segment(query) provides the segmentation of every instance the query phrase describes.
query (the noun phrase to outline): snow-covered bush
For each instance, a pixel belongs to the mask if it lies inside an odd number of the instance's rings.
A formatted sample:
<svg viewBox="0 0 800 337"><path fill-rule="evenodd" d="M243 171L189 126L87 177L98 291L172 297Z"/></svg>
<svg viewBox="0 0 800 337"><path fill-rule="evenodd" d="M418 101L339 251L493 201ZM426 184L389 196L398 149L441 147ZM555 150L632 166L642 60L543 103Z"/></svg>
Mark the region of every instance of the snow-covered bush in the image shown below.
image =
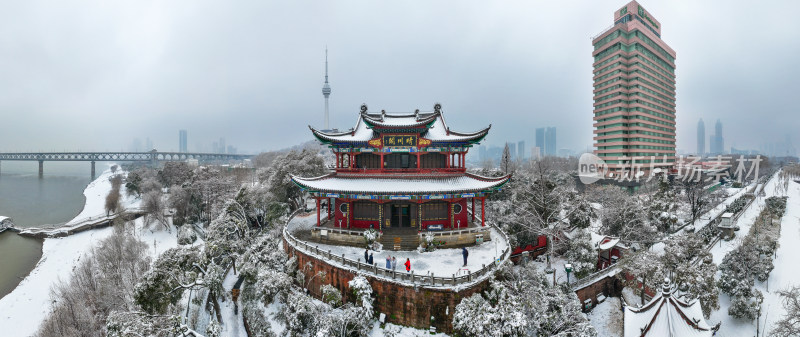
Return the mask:
<svg viewBox="0 0 800 337"><path fill-rule="evenodd" d="M216 320L212 319L207 326L205 331L206 335L204 336L209 337L221 337L222 335L222 330L220 326L216 321Z"/></svg>
<svg viewBox="0 0 800 337"><path fill-rule="evenodd" d="M197 238L197 236L194 230L191 225L186 224L179 227L178 232L178 245L187 245L191 244L195 242Z"/></svg>
<svg viewBox="0 0 800 337"><path fill-rule="evenodd" d="M265 269L260 271L256 279L255 286L259 290L259 294L262 300L266 305L274 301L276 295L281 295L285 296L292 285L292 279L288 274L278 271ZM281 298L281 300L285 300L285 298Z"/></svg>
<svg viewBox="0 0 800 337"><path fill-rule="evenodd" d="M336 288L329 284L325 284L320 287L320 292L322 295L322 301L331 306L336 307L340 306L342 302L342 295L340 291Z"/></svg>
<svg viewBox="0 0 800 337"><path fill-rule="evenodd" d="M364 231L363 232L362 236L363 235L366 246L369 246L376 240L377 236L377 232L373 229L369 229Z"/></svg>
<svg viewBox="0 0 800 337"><path fill-rule="evenodd" d="M373 307L373 301L372 294L373 290L367 279L363 275L358 275L352 280L347 283L356 299L356 303L369 312L371 318Z"/></svg>
<svg viewBox="0 0 800 337"><path fill-rule="evenodd" d="M272 331L270 319L271 317L266 316L261 306L257 305L256 302L250 301L242 303L242 314L247 320L250 330L251 336L256 337L275 337L275 333Z"/></svg>
<svg viewBox="0 0 800 337"><path fill-rule="evenodd" d="M298 291L290 291L287 295L287 300L279 313L278 318L282 320L286 326L286 332L292 335L306 335L308 332L317 330L317 318L321 316L319 311L309 296Z"/></svg>

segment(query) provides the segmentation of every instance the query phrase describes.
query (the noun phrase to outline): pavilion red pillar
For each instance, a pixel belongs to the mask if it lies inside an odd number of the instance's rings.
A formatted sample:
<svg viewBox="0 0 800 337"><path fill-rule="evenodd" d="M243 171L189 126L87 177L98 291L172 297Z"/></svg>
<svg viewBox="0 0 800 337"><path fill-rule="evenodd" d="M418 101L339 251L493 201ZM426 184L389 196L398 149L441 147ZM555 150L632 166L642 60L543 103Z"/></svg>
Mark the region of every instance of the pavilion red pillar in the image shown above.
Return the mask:
<svg viewBox="0 0 800 337"><path fill-rule="evenodd" d="M481 198L481 214L482 226L485 226L485 197Z"/></svg>
<svg viewBox="0 0 800 337"><path fill-rule="evenodd" d="M331 219L332 209L332 198L328 198L328 214L327 219L329 220Z"/></svg>
<svg viewBox="0 0 800 337"><path fill-rule="evenodd" d="M348 228L351 228L353 219L353 202L351 201L349 202L348 203Z"/></svg>
<svg viewBox="0 0 800 337"><path fill-rule="evenodd" d="M417 152L417 168L419 171L420 167L421 157L420 152Z"/></svg>
<svg viewBox="0 0 800 337"><path fill-rule="evenodd" d="M449 152L446 156L446 168L450 168L451 164L450 166L450 155Z"/></svg>
<svg viewBox="0 0 800 337"><path fill-rule="evenodd" d="M474 223L475 219L475 205L474 198L475 197L471 198L472 217L472 220Z"/></svg>
<svg viewBox="0 0 800 337"><path fill-rule="evenodd" d="M320 198L317 197L316 200L317 219L317 225L319 228L320 224Z"/></svg>

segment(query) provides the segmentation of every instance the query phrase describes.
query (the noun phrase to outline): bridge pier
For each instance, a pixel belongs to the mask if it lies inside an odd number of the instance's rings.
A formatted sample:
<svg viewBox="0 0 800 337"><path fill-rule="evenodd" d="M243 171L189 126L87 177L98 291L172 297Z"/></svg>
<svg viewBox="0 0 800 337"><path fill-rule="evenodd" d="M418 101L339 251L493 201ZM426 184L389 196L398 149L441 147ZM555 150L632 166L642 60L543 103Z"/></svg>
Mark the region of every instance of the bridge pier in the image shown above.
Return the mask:
<svg viewBox="0 0 800 337"><path fill-rule="evenodd" d="M43 177L43 165L44 161L43 160L39 160L38 162L39 166L38 175L41 180Z"/></svg>
<svg viewBox="0 0 800 337"><path fill-rule="evenodd" d="M91 161L91 179L92 181L95 180L96 174L95 165L95 161Z"/></svg>

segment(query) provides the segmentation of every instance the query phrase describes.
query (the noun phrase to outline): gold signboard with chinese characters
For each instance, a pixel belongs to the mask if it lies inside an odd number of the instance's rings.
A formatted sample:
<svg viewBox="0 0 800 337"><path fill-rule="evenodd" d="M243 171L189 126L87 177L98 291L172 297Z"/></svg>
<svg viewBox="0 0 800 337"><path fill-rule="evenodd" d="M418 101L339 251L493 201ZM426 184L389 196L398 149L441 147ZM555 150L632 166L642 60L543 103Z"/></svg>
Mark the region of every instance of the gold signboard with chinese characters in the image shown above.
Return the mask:
<svg viewBox="0 0 800 337"><path fill-rule="evenodd" d="M383 135L382 140L383 146L393 147L394 146L417 146L417 135Z"/></svg>

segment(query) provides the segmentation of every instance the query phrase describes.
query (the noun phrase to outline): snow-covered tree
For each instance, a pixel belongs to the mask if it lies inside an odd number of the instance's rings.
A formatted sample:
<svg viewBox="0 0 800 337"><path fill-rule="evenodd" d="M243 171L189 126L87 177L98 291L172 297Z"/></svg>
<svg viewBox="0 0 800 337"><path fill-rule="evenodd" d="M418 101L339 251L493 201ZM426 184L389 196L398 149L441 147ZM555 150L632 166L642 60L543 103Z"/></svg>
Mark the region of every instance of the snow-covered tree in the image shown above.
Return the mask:
<svg viewBox="0 0 800 337"><path fill-rule="evenodd" d="M493 280L490 285L490 289L482 294L478 293L464 299L457 305L453 318L453 329L466 336L524 336L529 322L519 309L517 300L502 283Z"/></svg>
<svg viewBox="0 0 800 337"><path fill-rule="evenodd" d="M644 208L636 197L627 197L619 205L615 205L611 207L604 207L604 213L602 219L602 230L603 234L611 235L620 237L623 241L632 242L637 242L646 247L651 245L656 242L658 231L648 220Z"/></svg>
<svg viewBox="0 0 800 337"><path fill-rule="evenodd" d="M676 213L678 208L677 197L671 186L667 181L660 180L658 191L646 198L646 209L649 222L662 232L668 231L677 224L678 220Z"/></svg>
<svg viewBox="0 0 800 337"><path fill-rule="evenodd" d="M763 294L758 289L752 288L750 294L747 296L736 296L732 297L730 306L728 310L729 315L736 318L752 321L759 317L761 312L761 305L763 302Z"/></svg>
<svg viewBox="0 0 800 337"><path fill-rule="evenodd" d="M506 143L503 150L500 161L500 169L506 174L512 173L514 170L513 164L514 166L514 164L511 158L511 155L508 142Z"/></svg>
<svg viewBox="0 0 800 337"><path fill-rule="evenodd" d="M138 309L132 302L130 295L133 291L138 278L147 270L150 261L145 244L129 233L125 233L123 225L116 225L112 235L102 240L89 256L84 256L72 272L68 280L57 282L51 291L52 309L42 322L37 333L38 336L100 336L104 333L108 316L115 311L127 312Z"/></svg>
<svg viewBox="0 0 800 337"><path fill-rule="evenodd" d="M175 315L152 315L141 312L113 311L108 317L104 332L107 337L138 337L142 336L165 337L179 336L183 335L189 331L188 327L181 323L182 317Z"/></svg>
<svg viewBox="0 0 800 337"><path fill-rule="evenodd" d="M263 170L260 175L261 182L266 182L275 198L279 201L287 204L290 211L292 211L305 206L304 192L290 180L290 174L305 177L315 177L324 174L325 170L323 158L317 152L310 149L304 149L301 151L292 151L275 159L269 169Z"/></svg>
<svg viewBox="0 0 800 337"><path fill-rule="evenodd" d="M663 267L657 262L659 259L658 255L648 250L642 250L633 254L629 254L622 259L621 263L624 273L621 275L624 282L638 291L640 295L641 304L645 304L645 293L642 287L647 287L651 289L657 289L659 282L665 278ZM631 276L630 280L625 276Z"/></svg>
<svg viewBox="0 0 800 337"><path fill-rule="evenodd" d="M719 308L719 291L715 279L715 275L718 269L714 263L711 254L706 251L702 239L694 234L679 234L671 237L665 241L665 251L660 260L662 268L670 272L670 278L678 287L687 299L699 299L705 317L709 318L711 311Z"/></svg>
<svg viewBox="0 0 800 337"><path fill-rule="evenodd" d="M778 292L782 298L784 308L786 313L775 325L771 332L771 336L783 337L800 336L800 287L796 286L788 289L782 290Z"/></svg>
<svg viewBox="0 0 800 337"><path fill-rule="evenodd" d="M149 271L145 273L140 281L136 286L133 297L136 303L146 312L152 314L162 314L166 312L168 307L175 304L182 296L184 289L203 287L203 281L196 266L200 263L200 257L197 251L184 248L171 248L160 255Z"/></svg>
<svg viewBox="0 0 800 337"><path fill-rule="evenodd" d="M681 182L681 186L683 190L683 195L686 202L689 206L691 219L693 225L695 221L706 207L709 203L708 197L708 193L706 190L702 179L696 179L690 178Z"/></svg>
<svg viewBox="0 0 800 337"><path fill-rule="evenodd" d="M593 220L597 219L598 215L595 209L591 205L589 201L581 194L574 191L570 191L565 201L565 209L570 211L568 218L570 226L580 228L588 228Z"/></svg>
<svg viewBox="0 0 800 337"><path fill-rule="evenodd" d="M583 337L596 336L596 332L580 309L580 304L576 295L568 288L548 285L543 274L535 268L515 267L504 267L498 274L498 279L493 280L488 291L464 299L456 308L453 324L455 330L469 336L579 336Z"/></svg>
<svg viewBox="0 0 800 337"><path fill-rule="evenodd" d="M579 279L584 277L595 271L598 258L598 254L591 242L591 235L586 229L575 229L574 236L569 242L566 254L567 261L572 264L575 277Z"/></svg>

